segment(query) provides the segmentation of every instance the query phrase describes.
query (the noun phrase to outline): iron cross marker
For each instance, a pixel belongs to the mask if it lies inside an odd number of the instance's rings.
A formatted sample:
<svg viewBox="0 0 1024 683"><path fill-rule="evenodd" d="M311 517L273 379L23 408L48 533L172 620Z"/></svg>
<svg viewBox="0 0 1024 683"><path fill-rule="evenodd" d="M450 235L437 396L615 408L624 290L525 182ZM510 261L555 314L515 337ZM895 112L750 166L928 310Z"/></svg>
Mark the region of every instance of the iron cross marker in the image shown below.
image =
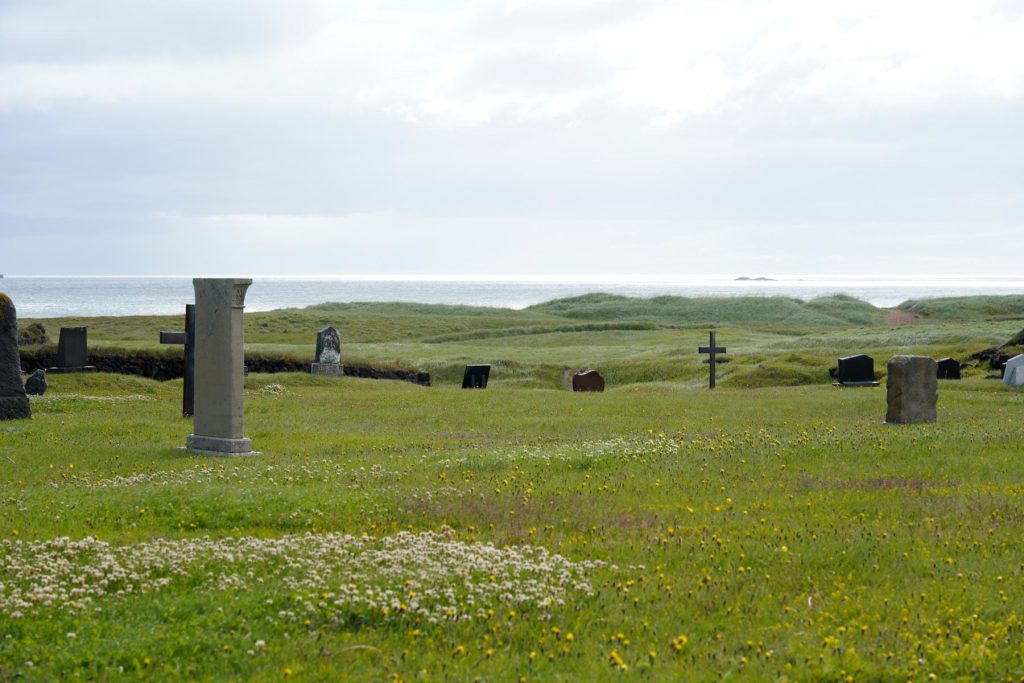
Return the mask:
<svg viewBox="0 0 1024 683"><path fill-rule="evenodd" d="M160 344L179 344L184 345L184 379L182 409L183 418L193 416L194 396L195 329L195 304L187 304L185 316L185 331L160 331Z"/></svg>
<svg viewBox="0 0 1024 683"><path fill-rule="evenodd" d="M697 351L702 354L709 354L709 389L714 389L716 385L716 378L717 354L722 354L726 353L726 348L722 347L716 346L716 333L712 330L709 334L709 346L700 346Z"/></svg>

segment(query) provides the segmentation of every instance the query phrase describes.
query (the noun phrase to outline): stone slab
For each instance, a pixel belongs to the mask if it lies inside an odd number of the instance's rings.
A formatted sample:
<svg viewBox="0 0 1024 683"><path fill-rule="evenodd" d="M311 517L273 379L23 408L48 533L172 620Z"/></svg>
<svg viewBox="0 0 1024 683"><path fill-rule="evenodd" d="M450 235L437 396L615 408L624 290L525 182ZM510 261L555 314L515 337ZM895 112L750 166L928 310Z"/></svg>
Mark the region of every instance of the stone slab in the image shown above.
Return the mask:
<svg viewBox="0 0 1024 683"><path fill-rule="evenodd" d="M935 422L937 418L938 383L936 361L930 357L909 355L896 355L887 362L887 403L886 424L904 424L924 422Z"/></svg>
<svg viewBox="0 0 1024 683"><path fill-rule="evenodd" d="M339 363L311 363L311 374L316 375L337 377L341 377L344 375L343 366Z"/></svg>
<svg viewBox="0 0 1024 683"><path fill-rule="evenodd" d="M487 364L470 364L465 366L462 388L486 389L487 387L491 365Z"/></svg>
<svg viewBox="0 0 1024 683"><path fill-rule="evenodd" d="M87 327L81 326L79 327L62 327L60 331L56 363L59 368L76 368L88 366Z"/></svg>
<svg viewBox="0 0 1024 683"><path fill-rule="evenodd" d="M1004 365L1002 382L1009 386L1024 386L1024 354L1020 354L1008 360Z"/></svg>
<svg viewBox="0 0 1024 683"><path fill-rule="evenodd" d="M317 337L315 355L315 363L324 364L336 364L341 362L340 343L340 335L335 328L328 326L318 332Z"/></svg>
<svg viewBox="0 0 1024 683"><path fill-rule="evenodd" d="M228 456L239 456L258 455L259 453L252 450L252 440L246 437L238 438L221 438L192 434L187 437L186 447L188 451L198 454Z"/></svg>

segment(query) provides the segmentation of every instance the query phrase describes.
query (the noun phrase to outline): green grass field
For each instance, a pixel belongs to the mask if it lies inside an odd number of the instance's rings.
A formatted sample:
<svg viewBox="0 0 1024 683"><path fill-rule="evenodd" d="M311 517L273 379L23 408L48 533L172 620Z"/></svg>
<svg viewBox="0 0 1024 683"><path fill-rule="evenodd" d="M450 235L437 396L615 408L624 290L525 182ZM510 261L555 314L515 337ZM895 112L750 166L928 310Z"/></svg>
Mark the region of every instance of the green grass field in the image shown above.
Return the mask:
<svg viewBox="0 0 1024 683"><path fill-rule="evenodd" d="M1020 680L1024 675L1024 470L1024 395L970 367L963 382L941 382L937 424L884 426L885 390L831 388L825 371L838 354L873 352L879 371L893 352L962 356L1006 341L1024 326L1009 304L993 315L924 316L914 325L887 326L882 313L850 300L830 305L771 303L792 317L782 322L741 301L717 324L730 358L714 394L702 388L707 369L694 351L706 341L707 305L701 302L626 302L594 296L518 312L396 304L338 305L247 315L247 340L253 348L310 356L314 329L332 323L342 331L343 355L428 368L438 380L430 389L403 382L252 374L246 379L246 432L262 456L232 459L193 456L180 450L192 424L179 416L181 383L114 375L51 375L48 394L32 398L33 420L0 424L0 679L311 680ZM176 318L88 319L91 343L147 349ZM562 367L598 367L610 381L603 395L559 391ZM494 362L491 386L483 392L457 389L458 369L466 362Z"/></svg>

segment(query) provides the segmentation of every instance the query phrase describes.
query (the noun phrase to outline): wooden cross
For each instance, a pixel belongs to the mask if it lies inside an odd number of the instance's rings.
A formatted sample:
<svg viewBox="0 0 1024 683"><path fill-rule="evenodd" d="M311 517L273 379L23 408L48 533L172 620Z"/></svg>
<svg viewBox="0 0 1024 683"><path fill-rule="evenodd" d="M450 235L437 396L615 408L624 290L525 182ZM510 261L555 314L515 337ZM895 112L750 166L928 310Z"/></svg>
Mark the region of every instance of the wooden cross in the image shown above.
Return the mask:
<svg viewBox="0 0 1024 683"><path fill-rule="evenodd" d="M712 330L709 334L709 346L702 346L698 348L698 352L702 354L709 354L709 389L714 389L716 385L716 370L717 360L716 355L720 353L725 354L727 348L716 346L716 333Z"/></svg>
<svg viewBox="0 0 1024 683"><path fill-rule="evenodd" d="M160 331L160 344L179 344L184 345L184 384L183 389L182 412L183 417L189 417L193 416L194 398L195 334L195 304L187 304L185 316L185 331Z"/></svg>

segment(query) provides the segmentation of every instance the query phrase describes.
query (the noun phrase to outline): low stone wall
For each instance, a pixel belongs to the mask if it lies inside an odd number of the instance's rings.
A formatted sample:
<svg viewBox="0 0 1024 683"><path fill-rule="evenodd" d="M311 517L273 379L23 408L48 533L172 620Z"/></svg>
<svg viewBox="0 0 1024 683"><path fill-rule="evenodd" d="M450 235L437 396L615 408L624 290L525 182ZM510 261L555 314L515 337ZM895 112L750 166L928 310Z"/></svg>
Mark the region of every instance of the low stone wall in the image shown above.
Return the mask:
<svg viewBox="0 0 1024 683"><path fill-rule="evenodd" d="M102 372L136 375L161 381L183 377L184 371L184 362L182 350L178 347L165 353L149 351L131 351L119 349L93 348L89 350L88 362ZM362 378L407 381L426 386L431 384L430 374L417 371L361 365L344 364L344 375ZM246 364L250 372L263 373L296 372L309 372L311 362L282 357L274 357L261 354L246 354ZM39 368L45 369L56 366L56 349L51 347L31 349L21 348L20 353L22 370L28 374Z"/></svg>

